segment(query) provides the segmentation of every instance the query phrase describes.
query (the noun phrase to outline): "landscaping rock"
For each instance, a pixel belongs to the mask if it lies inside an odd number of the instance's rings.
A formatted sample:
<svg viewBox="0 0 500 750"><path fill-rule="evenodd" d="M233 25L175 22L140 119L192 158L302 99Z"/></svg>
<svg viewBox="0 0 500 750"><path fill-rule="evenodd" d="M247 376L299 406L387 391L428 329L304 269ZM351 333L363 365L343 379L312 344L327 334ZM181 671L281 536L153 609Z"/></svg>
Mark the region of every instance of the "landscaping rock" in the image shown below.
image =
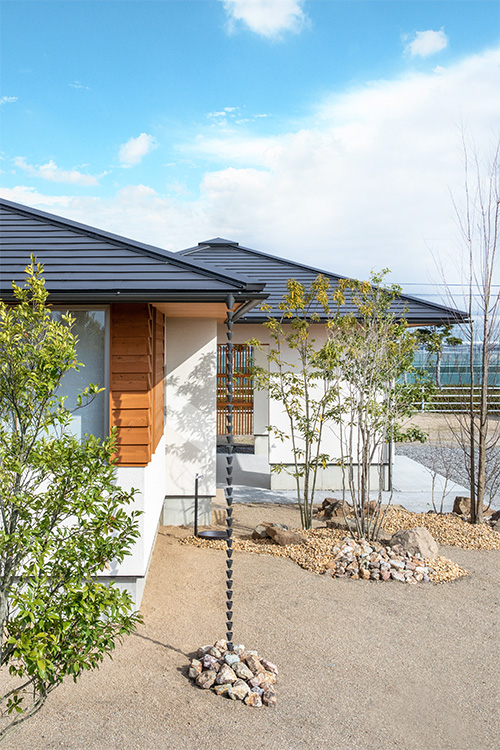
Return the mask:
<svg viewBox="0 0 500 750"><path fill-rule="evenodd" d="M251 538L255 540L265 539L268 538L268 528L270 524L265 523L257 525L252 532Z"/></svg>
<svg viewBox="0 0 500 750"><path fill-rule="evenodd" d="M292 545L305 544L305 538L300 533L288 530L285 530L275 526L271 527L268 527L268 534L272 541L282 546Z"/></svg>
<svg viewBox="0 0 500 750"><path fill-rule="evenodd" d="M470 497L456 496L454 501L453 508L453 513L456 513L458 515L470 515L471 502Z"/></svg>
<svg viewBox="0 0 500 750"><path fill-rule="evenodd" d="M403 529L393 534L389 543L393 550L396 545L401 545L404 551L409 552L413 555L418 553L424 558L432 558L437 556L439 552L439 546L427 529L423 527L417 527L413 529Z"/></svg>
<svg viewBox="0 0 500 750"><path fill-rule="evenodd" d="M229 665L224 664L221 668L217 675L216 680L217 684L223 684L227 683L232 684L238 679L237 675Z"/></svg>
<svg viewBox="0 0 500 750"><path fill-rule="evenodd" d="M267 672L270 672L276 675L278 674L278 669L276 665L266 659L262 659L261 662L262 665Z"/></svg>
<svg viewBox="0 0 500 750"><path fill-rule="evenodd" d="M252 671L243 662L239 662L233 665L233 669L238 678L245 680L251 680L254 676Z"/></svg>
<svg viewBox="0 0 500 750"><path fill-rule="evenodd" d="M231 685L230 683L225 683L227 684L215 685L213 688L214 692L218 695L227 695L229 689Z"/></svg>
<svg viewBox="0 0 500 750"><path fill-rule="evenodd" d="M204 657L200 659L192 659L187 673L197 686L206 690L211 688L216 695L225 696L234 701L240 700L250 707L272 706L276 704L276 694L274 686L277 680L278 667L268 660L259 658L257 651L248 650L242 645L234 645L231 653L227 649L227 642L223 638L211 646L203 647L196 652ZM221 653L220 657L216 658L213 653Z"/></svg>
<svg viewBox="0 0 500 750"><path fill-rule="evenodd" d="M198 675L202 672L203 668L202 662L194 658L191 662L188 673L189 677L194 680Z"/></svg>
<svg viewBox="0 0 500 750"><path fill-rule="evenodd" d="M230 686L227 692L228 697L234 700L243 700L246 695L250 693L250 688L246 682L242 680L238 680Z"/></svg>
<svg viewBox="0 0 500 750"><path fill-rule="evenodd" d="M262 707L262 700L260 695L256 692L250 691L244 699L245 704L255 707Z"/></svg>
<svg viewBox="0 0 500 750"><path fill-rule="evenodd" d="M261 662L256 655L249 654L246 658L246 663L247 665L254 675L265 670Z"/></svg>
<svg viewBox="0 0 500 750"><path fill-rule="evenodd" d="M275 706L277 702L277 698L276 693L272 690L265 690L262 696L262 701L264 705L269 706Z"/></svg>
<svg viewBox="0 0 500 750"><path fill-rule="evenodd" d="M220 662L213 656L207 653L202 659L203 669L213 669L217 671L220 666Z"/></svg>
<svg viewBox="0 0 500 750"><path fill-rule="evenodd" d="M239 655L234 653L235 652L227 652L224 656L224 661L230 666L234 665L240 661L240 659Z"/></svg>
<svg viewBox="0 0 500 750"><path fill-rule="evenodd" d="M213 670L208 670L203 672L196 677L195 681L198 686L203 689L207 689L211 688L214 684L218 673Z"/></svg>

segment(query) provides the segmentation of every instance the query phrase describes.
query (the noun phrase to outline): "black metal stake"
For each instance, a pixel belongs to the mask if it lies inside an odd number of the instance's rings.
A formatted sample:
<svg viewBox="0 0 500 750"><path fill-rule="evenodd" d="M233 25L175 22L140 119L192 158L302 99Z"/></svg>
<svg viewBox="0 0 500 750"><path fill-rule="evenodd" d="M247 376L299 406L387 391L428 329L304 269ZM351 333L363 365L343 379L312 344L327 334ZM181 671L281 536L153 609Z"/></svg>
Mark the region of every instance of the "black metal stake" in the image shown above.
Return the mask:
<svg viewBox="0 0 500 750"><path fill-rule="evenodd" d="M227 396L226 429L227 437L226 472L226 531L227 535L226 544L226 638L229 650L233 649L233 572L232 568L233 540L232 534L233 530L233 521L232 512L233 494L232 481L234 444L233 443L232 407L233 391L233 371L234 363L232 337L234 296L229 294L226 301L227 312L226 327L227 325L226 372Z"/></svg>
<svg viewBox="0 0 500 750"><path fill-rule="evenodd" d="M194 536L197 537L198 535L198 503L199 481L200 475L196 473L195 480L195 484L194 507Z"/></svg>

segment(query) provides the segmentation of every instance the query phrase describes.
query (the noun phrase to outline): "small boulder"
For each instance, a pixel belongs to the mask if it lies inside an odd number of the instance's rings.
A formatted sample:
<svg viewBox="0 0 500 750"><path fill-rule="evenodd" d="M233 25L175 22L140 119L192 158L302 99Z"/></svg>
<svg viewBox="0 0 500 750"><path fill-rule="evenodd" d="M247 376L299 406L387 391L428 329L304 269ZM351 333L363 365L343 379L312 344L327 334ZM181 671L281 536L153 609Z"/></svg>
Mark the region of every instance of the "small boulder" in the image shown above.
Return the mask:
<svg viewBox="0 0 500 750"><path fill-rule="evenodd" d="M496 510L498 511L493 512L490 518L490 522L494 523L498 521L500 521L500 510Z"/></svg>
<svg viewBox="0 0 500 750"><path fill-rule="evenodd" d="M256 526L252 532L251 538L255 540L268 539L268 529L271 524L263 523Z"/></svg>
<svg viewBox="0 0 500 750"><path fill-rule="evenodd" d="M417 527L413 529L405 529L397 531L391 538L390 545L393 549L397 545L401 545L404 551L409 552L413 555L418 553L424 558L432 558L437 556L439 552L439 546L428 530L423 527Z"/></svg>
<svg viewBox="0 0 500 750"><path fill-rule="evenodd" d="M305 539L300 533L288 530L281 529L280 527L273 527L268 527L268 534L272 541L281 546L305 544Z"/></svg>
<svg viewBox="0 0 500 750"><path fill-rule="evenodd" d="M471 501L469 497L460 496L456 496L454 501L453 508L453 513L460 515L469 515L471 511Z"/></svg>

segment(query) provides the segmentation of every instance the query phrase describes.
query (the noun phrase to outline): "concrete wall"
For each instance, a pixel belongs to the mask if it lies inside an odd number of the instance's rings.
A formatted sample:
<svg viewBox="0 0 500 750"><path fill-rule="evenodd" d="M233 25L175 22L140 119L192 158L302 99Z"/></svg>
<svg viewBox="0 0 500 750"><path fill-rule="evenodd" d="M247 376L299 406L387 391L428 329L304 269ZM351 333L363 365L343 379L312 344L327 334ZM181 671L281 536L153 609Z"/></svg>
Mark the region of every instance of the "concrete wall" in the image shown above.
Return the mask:
<svg viewBox="0 0 500 750"><path fill-rule="evenodd" d="M199 483L200 506L199 523L210 524L211 499L216 493L216 365L217 328L215 319L199 318L166 318L166 455L165 496L163 524L192 524L194 519L194 486L196 473L203 475Z"/></svg>

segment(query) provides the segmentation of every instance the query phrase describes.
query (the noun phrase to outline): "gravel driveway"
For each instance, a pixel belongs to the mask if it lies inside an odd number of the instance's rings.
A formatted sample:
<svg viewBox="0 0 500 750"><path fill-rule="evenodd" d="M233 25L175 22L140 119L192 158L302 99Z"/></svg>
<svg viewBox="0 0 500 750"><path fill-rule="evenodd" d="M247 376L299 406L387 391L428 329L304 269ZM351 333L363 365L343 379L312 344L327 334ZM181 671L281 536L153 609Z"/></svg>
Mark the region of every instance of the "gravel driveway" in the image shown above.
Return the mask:
<svg viewBox="0 0 500 750"><path fill-rule="evenodd" d="M283 559L245 553L235 554L235 626L237 639L275 662L280 668L277 709L251 708L194 687L184 675L189 653L224 635L224 558L222 552L177 544L178 529L160 528L143 603L144 625L96 672L84 676L77 685L67 682L50 697L42 712L4 742L3 750L134 750L265 749L286 750L325 748L332 750L485 750L499 747L500 670L498 650L500 551L480 552L444 547L440 551L470 571L470 575L449 584L412 586L337 579L312 574ZM297 510L291 507L239 505L235 507L236 527L245 532L261 520L298 525Z"/></svg>

